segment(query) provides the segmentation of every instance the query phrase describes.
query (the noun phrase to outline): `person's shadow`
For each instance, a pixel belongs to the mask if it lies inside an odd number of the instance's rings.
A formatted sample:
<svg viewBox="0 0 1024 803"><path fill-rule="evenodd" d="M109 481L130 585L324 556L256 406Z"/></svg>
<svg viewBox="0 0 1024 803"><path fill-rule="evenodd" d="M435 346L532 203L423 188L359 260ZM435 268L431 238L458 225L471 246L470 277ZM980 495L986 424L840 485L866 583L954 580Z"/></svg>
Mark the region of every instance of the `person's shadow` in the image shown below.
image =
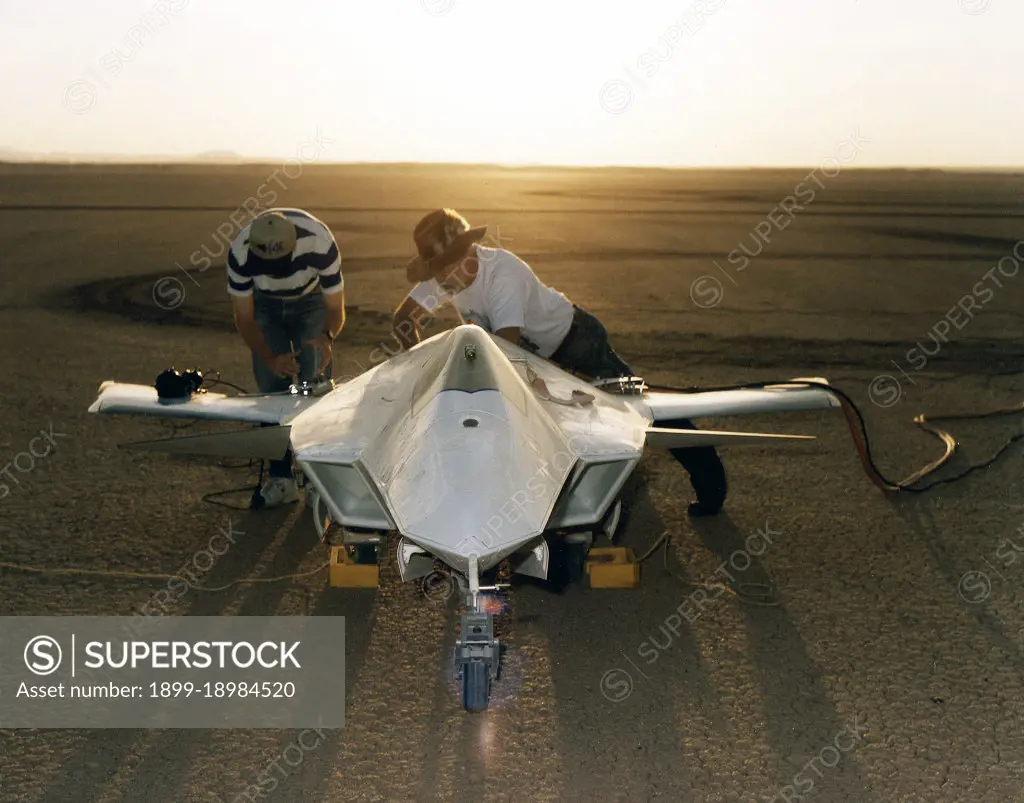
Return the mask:
<svg viewBox="0 0 1024 803"><path fill-rule="evenodd" d="M823 677L822 669L808 653L805 640L784 608L784 599L758 555L790 547L785 541L785 533L773 529L769 521L749 533L742 533L726 512L715 517L694 519L691 524L703 545L725 563L712 582L721 581L733 589L743 616L755 675L763 702L766 734L779 758L774 769L777 782L782 786L793 783L793 768L781 757L806 753L828 744L850 724L841 717ZM872 800L863 768L857 760L843 761L823 784L831 795L845 793L851 799Z"/></svg>
<svg viewBox="0 0 1024 803"><path fill-rule="evenodd" d="M703 545L718 558L720 569L715 573L714 581L725 583L742 603L776 608L781 603L773 578L757 557L772 547L772 541L782 533L773 533L768 522L754 532L743 534L725 511L714 517L691 519L691 525Z"/></svg>

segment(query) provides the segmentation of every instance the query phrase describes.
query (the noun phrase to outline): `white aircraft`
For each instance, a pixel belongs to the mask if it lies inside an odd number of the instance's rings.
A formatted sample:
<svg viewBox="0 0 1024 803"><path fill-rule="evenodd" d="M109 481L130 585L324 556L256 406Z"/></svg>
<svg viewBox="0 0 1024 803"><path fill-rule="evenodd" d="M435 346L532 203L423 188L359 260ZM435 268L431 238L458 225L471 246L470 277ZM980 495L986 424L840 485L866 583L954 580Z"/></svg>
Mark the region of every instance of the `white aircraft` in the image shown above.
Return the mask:
<svg viewBox="0 0 1024 803"><path fill-rule="evenodd" d="M229 396L201 389L171 400L153 387L104 381L89 412L246 422L262 425L248 430L128 444L124 447L184 454L281 459L290 446L306 479L320 536L331 521L340 524L345 545L360 547L357 560L377 563L377 549L393 531L399 534L396 562L403 582L421 580L441 565L457 579L468 606L455 652L456 677L462 681L462 703L468 711L484 710L499 669L500 649L483 593L498 588L481 584L481 576L507 559L514 572L547 580L553 551L576 556L579 569L597 531L613 534L621 507L618 494L648 447L669 448L767 443L814 438L803 436L655 428L658 420L817 409L840 406L823 379L799 380L756 389L655 393L635 376L589 383L474 325L462 325L434 336L345 382L294 385L284 393Z"/></svg>

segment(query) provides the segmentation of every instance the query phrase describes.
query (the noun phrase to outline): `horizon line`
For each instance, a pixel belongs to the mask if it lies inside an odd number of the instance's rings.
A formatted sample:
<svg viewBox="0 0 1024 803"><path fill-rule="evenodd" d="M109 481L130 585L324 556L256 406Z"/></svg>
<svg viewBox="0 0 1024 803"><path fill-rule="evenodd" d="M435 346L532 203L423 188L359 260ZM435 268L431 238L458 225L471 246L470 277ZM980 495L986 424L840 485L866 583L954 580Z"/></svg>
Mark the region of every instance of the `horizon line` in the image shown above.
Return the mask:
<svg viewBox="0 0 1024 803"><path fill-rule="evenodd" d="M581 165L549 162L473 162L360 160L356 161L313 161L304 163L303 167L467 167L515 170L520 169L599 170L728 171L812 170L822 165L804 164L776 165L662 165L615 163ZM134 166L233 166L238 167L280 165L288 161L270 157L204 158L198 155L186 157L160 156L98 156L92 157L66 157L6 158L0 155L0 165L69 166L99 166L103 167ZM957 171L1024 172L1024 165L956 164L916 165L895 164L871 166L843 166L843 171L935 171L944 172Z"/></svg>

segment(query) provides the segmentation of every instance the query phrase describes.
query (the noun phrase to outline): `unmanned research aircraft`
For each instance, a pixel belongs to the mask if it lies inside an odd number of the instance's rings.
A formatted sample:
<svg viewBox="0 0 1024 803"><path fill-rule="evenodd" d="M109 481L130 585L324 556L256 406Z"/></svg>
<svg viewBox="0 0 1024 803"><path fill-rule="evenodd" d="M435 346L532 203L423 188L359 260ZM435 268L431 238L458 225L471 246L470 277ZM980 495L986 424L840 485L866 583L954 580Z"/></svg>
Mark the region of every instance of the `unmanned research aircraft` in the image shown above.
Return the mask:
<svg viewBox="0 0 1024 803"><path fill-rule="evenodd" d="M124 447L183 454L280 460L290 447L304 476L320 537L332 522L340 525L343 540L361 562L376 562L389 533L398 534L396 562L403 583L421 580L440 567L455 577L467 603L455 652L455 677L461 681L462 704L467 711L486 710L500 662L500 648L486 595L500 586L482 584L482 575L507 560L512 572L547 580L553 553L574 555L580 567L597 531L612 535L621 509L620 492L646 449L767 444L814 438L807 436L658 428L656 423L673 419L795 411L841 406L823 378L796 380L746 389L665 392L654 390L637 377L589 382L475 325L466 324L439 333L346 382L297 383L284 393L224 395L194 385L172 389L104 381L89 412L199 419L257 424L253 429L128 444Z"/></svg>

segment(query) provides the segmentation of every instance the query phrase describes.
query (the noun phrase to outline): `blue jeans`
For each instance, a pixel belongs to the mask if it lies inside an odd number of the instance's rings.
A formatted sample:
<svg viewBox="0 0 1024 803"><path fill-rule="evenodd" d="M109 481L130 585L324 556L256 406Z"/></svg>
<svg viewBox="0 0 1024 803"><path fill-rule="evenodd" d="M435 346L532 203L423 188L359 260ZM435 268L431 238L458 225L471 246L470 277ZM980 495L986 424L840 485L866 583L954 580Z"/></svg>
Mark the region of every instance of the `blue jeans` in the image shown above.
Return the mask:
<svg viewBox="0 0 1024 803"><path fill-rule="evenodd" d="M610 346L606 329L600 320L582 308L575 305L572 326L560 345L549 358L551 362L573 371L578 371L595 379L614 378L633 375L632 370Z"/></svg>
<svg viewBox="0 0 1024 803"><path fill-rule="evenodd" d="M271 351L276 355L298 350L299 380L310 382L318 377L317 368L322 355L305 342L324 333L326 314L322 293L316 289L301 298L292 300L276 299L254 289L254 317ZM260 357L253 353L252 360L254 374L260 393L286 392L293 381L290 377L277 377ZM271 477L292 478L292 453L290 449L283 460L270 461L269 472ZM332 376L333 363L329 363L322 374L325 379Z"/></svg>

